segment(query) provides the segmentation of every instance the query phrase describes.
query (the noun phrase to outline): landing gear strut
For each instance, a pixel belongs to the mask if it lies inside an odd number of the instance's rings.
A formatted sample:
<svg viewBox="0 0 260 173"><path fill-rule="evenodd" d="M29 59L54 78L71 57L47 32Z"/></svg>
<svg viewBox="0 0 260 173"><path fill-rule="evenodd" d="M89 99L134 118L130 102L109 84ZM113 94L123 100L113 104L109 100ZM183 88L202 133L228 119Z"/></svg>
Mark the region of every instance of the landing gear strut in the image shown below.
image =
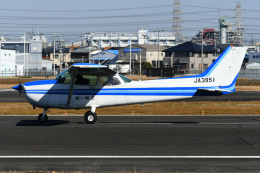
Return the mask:
<svg viewBox="0 0 260 173"><path fill-rule="evenodd" d="M86 123L89 124L94 124L97 120L97 116L95 112L95 108L93 106L91 110L91 111L86 112L84 118Z"/></svg>
<svg viewBox="0 0 260 173"><path fill-rule="evenodd" d="M43 113L39 114L38 119L39 122L44 123L48 121L48 117L46 113L48 110L46 109L44 109Z"/></svg>

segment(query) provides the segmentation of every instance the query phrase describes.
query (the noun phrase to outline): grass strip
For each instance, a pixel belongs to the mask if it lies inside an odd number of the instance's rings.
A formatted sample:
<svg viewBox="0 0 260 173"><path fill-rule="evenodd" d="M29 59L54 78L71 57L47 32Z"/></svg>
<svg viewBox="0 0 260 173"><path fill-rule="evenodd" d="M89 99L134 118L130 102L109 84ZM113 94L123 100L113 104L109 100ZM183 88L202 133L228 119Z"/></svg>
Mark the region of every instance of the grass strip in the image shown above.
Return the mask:
<svg viewBox="0 0 260 173"><path fill-rule="evenodd" d="M149 103L144 106L140 104L121 106L101 108L97 108L96 113L99 115L204 115L240 115L256 115L260 114L260 106L259 108L260 101L249 101L245 102L239 101L217 101L187 102L184 101L180 102L165 102ZM43 112L43 109L39 108L34 109L29 103L11 102L3 102L0 106L0 115L37 115ZM82 115L90 109L84 109L78 110L70 109L72 110L62 109L50 109L50 113L47 115Z"/></svg>

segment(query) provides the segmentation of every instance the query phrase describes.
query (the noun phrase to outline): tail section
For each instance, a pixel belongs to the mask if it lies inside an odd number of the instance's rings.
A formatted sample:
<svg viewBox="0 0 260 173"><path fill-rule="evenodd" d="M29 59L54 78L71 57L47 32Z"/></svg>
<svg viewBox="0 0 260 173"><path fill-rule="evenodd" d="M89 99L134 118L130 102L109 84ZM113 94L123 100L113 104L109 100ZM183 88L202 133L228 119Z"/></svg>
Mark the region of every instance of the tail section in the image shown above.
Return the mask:
<svg viewBox="0 0 260 173"><path fill-rule="evenodd" d="M216 60L207 70L198 76L199 77L206 77L213 78L216 82L217 86L219 86L219 90L230 92L235 91L235 84L245 55L247 48L241 47L235 47L229 46Z"/></svg>

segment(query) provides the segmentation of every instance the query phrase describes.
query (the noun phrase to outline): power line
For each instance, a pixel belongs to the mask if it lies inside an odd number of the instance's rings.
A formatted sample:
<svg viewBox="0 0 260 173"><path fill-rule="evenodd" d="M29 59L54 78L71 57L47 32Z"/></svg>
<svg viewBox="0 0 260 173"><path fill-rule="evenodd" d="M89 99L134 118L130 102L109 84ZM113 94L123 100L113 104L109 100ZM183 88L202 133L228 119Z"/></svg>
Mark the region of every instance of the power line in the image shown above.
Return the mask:
<svg viewBox="0 0 260 173"><path fill-rule="evenodd" d="M215 9L220 10L218 9L223 10L233 10L233 11L236 9L231 9L219 8L209 7L201 6L187 5L182 5L180 6L193 7L200 8L211 9Z"/></svg>
<svg viewBox="0 0 260 173"><path fill-rule="evenodd" d="M132 10L142 9L157 8L168 7L170 6L168 3L167 5L153 6L134 7L130 8L125 8L109 9L102 9L86 10L38 10L40 9L36 10L25 10L9 9L0 9L0 11L13 11L30 12L45 12L62 13L70 13L87 12L93 12L98 11L96 12L103 11L115 11Z"/></svg>
<svg viewBox="0 0 260 173"><path fill-rule="evenodd" d="M143 14L125 15L107 16L99 16L89 17L91 16L83 17L45 17L38 17L20 16L8 16L0 17L1 20L73 20L71 19L75 20L90 19L99 19L116 18L127 18L134 17L132 18L141 17L146 17L163 16L172 15L172 13L170 12L162 13L149 13Z"/></svg>

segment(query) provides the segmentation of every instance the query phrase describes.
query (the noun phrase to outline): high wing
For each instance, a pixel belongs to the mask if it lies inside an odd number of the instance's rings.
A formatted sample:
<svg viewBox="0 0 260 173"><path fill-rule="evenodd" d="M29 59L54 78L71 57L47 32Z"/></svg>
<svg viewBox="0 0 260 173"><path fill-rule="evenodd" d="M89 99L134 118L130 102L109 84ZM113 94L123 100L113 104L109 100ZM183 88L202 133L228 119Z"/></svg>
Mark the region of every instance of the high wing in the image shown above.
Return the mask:
<svg viewBox="0 0 260 173"><path fill-rule="evenodd" d="M72 75L70 86L70 89L68 97L66 106L70 106L71 99L73 92L75 82L77 74L78 75L95 75L99 76L108 75L115 75L116 73L116 72L108 68L107 66L94 64L86 63L76 63L78 64L73 64L69 69L68 71L73 74Z"/></svg>

